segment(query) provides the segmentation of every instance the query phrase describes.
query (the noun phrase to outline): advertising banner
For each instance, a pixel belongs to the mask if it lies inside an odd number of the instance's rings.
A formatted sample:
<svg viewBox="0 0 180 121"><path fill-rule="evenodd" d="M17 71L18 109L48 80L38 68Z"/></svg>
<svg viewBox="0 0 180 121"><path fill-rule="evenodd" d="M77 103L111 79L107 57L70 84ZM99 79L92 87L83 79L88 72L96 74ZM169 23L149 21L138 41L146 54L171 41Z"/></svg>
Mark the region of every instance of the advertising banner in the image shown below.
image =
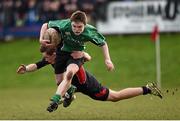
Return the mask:
<svg viewBox="0 0 180 121"><path fill-rule="evenodd" d="M104 34L123 34L144 33L149 33L151 32L153 27L156 25L159 27L160 32L179 32L180 30L180 7L177 3L173 2L168 3L166 0L158 1L153 1L147 0L145 1L135 1L117 2L113 2L109 3L107 10L107 21L104 22L100 21L97 22L97 29Z"/></svg>

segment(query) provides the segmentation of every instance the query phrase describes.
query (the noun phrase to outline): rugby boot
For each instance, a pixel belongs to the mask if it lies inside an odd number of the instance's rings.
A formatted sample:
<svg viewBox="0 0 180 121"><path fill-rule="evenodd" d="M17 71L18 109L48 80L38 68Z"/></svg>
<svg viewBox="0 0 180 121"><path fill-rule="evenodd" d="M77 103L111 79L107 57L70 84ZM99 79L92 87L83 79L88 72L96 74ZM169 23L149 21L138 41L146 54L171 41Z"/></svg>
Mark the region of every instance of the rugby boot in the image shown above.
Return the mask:
<svg viewBox="0 0 180 121"><path fill-rule="evenodd" d="M160 90L154 82L150 82L146 85L146 89L147 87L151 92L149 93L155 96L157 96L162 99L163 98L161 90Z"/></svg>
<svg viewBox="0 0 180 121"><path fill-rule="evenodd" d="M63 106L64 107L68 107L71 103L76 97L74 94L77 88L75 86L71 85L71 86L66 93L64 97Z"/></svg>

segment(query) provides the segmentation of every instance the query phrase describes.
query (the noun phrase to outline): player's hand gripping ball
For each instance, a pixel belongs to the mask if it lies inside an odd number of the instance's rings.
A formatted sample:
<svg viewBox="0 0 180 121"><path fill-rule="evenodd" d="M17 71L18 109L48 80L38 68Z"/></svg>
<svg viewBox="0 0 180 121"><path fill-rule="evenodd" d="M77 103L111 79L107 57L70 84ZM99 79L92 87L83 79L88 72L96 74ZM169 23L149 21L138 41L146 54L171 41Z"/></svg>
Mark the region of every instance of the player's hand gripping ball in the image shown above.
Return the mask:
<svg viewBox="0 0 180 121"><path fill-rule="evenodd" d="M49 47L47 46L52 47L57 47L57 46L61 41L61 37L59 33L54 29L52 28L50 28L46 30L43 36L43 41L45 41L45 46L46 46Z"/></svg>

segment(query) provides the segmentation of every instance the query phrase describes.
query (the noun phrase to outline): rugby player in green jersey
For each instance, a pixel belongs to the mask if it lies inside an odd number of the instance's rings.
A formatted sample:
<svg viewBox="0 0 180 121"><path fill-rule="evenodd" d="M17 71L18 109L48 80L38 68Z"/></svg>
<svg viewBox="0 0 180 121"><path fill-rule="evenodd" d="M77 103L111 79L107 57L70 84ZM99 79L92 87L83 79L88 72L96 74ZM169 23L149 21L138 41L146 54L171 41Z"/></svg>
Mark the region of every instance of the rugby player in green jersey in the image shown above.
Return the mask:
<svg viewBox="0 0 180 121"><path fill-rule="evenodd" d="M53 28L55 31L59 32L61 38L63 42L63 47L57 46L55 65L55 67L56 81L60 83L57 90L55 95L51 98L53 102L58 102L62 99L61 98L65 93L70 86L71 84L72 78L74 75L79 69L79 68L83 63L83 52L85 48L85 43L89 41L102 48L102 50L104 57L105 63L107 67L108 70L111 71L115 68L110 58L108 46L103 35L98 32L96 28L88 24L87 23L87 18L85 13L81 11L76 11L71 15L70 19L58 20L54 21L50 21L47 23L43 24L41 29L40 36L40 42L42 46L47 46L47 48L50 44L49 40L47 40L43 39L43 35L45 31L49 28Z"/></svg>

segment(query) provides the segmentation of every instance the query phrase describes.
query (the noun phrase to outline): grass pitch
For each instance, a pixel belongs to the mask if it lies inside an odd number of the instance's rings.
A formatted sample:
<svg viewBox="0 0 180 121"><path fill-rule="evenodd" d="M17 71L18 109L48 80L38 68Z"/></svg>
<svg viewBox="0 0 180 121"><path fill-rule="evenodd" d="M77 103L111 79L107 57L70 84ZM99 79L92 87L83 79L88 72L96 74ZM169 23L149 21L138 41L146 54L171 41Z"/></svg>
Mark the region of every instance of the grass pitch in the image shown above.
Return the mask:
<svg viewBox="0 0 180 121"><path fill-rule="evenodd" d="M180 80L179 76L180 72L179 68L180 58L178 53L180 50L180 35L176 34L171 35L161 35L161 52L162 86L164 95L164 99L162 100L156 97L149 96L142 96L131 99L120 101L115 103L95 101L81 94L77 94L77 98L70 107L66 108L60 106L56 112L50 113L46 112L46 108L49 103L49 99L54 93L56 89L53 72L53 69L49 66L34 73L30 73L23 75L17 75L15 71L20 64L27 64L38 61L41 57L39 50L39 44L37 40L29 39L24 39L7 43L0 43L0 53L1 57L0 62L1 66L0 73L0 119L52 119L116 119L165 119L180 119L180 106L179 102L180 98ZM96 76L101 83L106 86L116 90L128 87L141 86L152 80L156 80L155 65L155 46L153 42L151 42L148 35L133 35L129 36L108 36L107 41L109 46L111 57L116 68L114 72L107 72L105 67L101 50L92 44L88 44L87 51L92 57L92 61L85 64L86 69Z"/></svg>
<svg viewBox="0 0 180 121"><path fill-rule="evenodd" d="M84 120L91 119L109 119L114 120L114 119L118 120L122 119L125 120L129 119L136 120L134 119L143 120L150 120L161 119L165 120L170 119L180 119L179 113L180 107L179 103L180 97L179 98L180 92L176 92L173 96L172 93L166 93L164 99L159 99L158 97L150 96L151 95L136 97L136 98L120 101L115 103L111 102L105 102L95 101L79 93L76 94L77 98L74 102L72 102L71 106L65 109L61 104L56 111L52 113L47 113L46 108L49 103L48 98L54 93L54 89L50 88L36 89L38 88L32 89L15 89L1 90L0 94L1 98L0 104L1 102L0 111L1 109L0 115L0 119L6 120L13 119L31 120L35 119L42 120L46 119L47 120L53 120L78 119Z"/></svg>

